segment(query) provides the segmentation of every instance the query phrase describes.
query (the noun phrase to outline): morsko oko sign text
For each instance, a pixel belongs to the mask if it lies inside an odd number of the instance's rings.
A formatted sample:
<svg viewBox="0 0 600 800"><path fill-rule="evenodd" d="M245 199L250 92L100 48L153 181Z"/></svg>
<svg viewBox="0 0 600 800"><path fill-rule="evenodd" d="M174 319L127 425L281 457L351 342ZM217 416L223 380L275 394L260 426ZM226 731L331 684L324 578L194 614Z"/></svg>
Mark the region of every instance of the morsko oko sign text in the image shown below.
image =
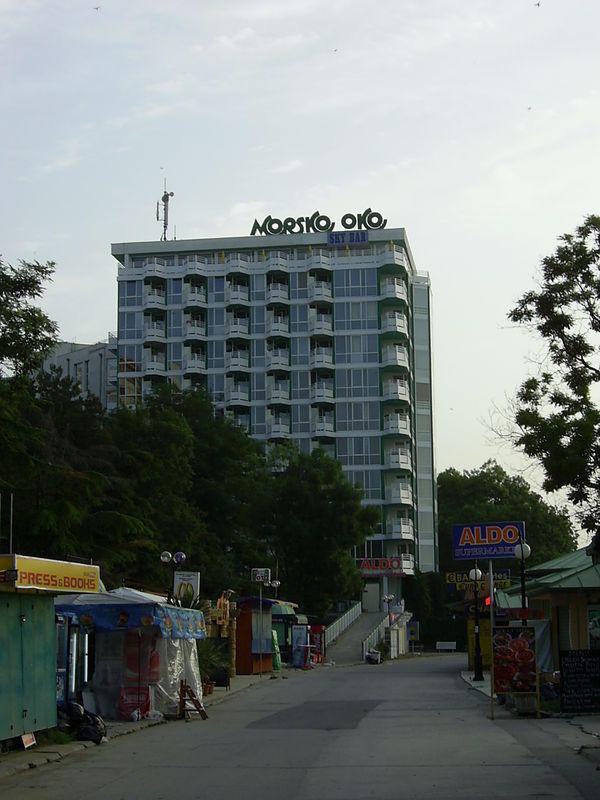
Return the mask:
<svg viewBox="0 0 600 800"><path fill-rule="evenodd" d="M256 218L251 230L251 235L261 234L266 235L314 233L331 232L336 224L327 216L317 211L310 216L290 217L282 219L269 215L260 223ZM372 230L385 228L388 220L383 218L382 214L367 207L363 213L347 213L342 216L340 222L343 229L348 230L354 229L361 230Z"/></svg>

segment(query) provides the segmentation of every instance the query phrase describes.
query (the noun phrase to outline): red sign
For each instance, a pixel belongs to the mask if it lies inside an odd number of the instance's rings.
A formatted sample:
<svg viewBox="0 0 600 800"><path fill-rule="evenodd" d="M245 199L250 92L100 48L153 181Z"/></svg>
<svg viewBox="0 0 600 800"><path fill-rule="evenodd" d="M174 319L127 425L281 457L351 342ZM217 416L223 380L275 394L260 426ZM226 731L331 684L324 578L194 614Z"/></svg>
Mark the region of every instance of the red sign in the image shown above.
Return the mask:
<svg viewBox="0 0 600 800"><path fill-rule="evenodd" d="M401 556L391 556L393 557L371 558L367 558L363 559L360 565L360 569L363 574L372 576L381 575L394 575L401 576L405 575Z"/></svg>

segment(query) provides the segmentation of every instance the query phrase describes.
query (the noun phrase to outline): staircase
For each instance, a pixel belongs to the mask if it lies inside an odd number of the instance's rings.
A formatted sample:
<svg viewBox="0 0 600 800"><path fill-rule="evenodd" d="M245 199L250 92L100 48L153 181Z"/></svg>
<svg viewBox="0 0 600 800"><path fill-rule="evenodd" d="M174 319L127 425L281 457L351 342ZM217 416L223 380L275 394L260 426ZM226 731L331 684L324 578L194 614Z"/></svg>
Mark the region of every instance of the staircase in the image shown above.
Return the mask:
<svg viewBox="0 0 600 800"><path fill-rule="evenodd" d="M336 640L327 647L327 660L333 661L338 665L362 663L363 659L362 652L362 643L387 615L386 612L363 612L354 623L341 634Z"/></svg>

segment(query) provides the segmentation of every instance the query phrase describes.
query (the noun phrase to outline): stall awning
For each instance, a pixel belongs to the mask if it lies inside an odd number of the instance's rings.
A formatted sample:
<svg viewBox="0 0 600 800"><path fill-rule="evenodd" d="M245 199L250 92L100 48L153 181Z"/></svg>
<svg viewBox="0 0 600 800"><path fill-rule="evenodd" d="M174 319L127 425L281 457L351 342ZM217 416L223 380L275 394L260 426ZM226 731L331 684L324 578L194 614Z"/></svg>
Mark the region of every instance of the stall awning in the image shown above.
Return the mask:
<svg viewBox="0 0 600 800"><path fill-rule="evenodd" d="M149 627L158 627L162 636L174 639L203 639L206 635L205 617L201 611L171 606L164 602L149 602L150 596L140 592L136 598L134 589L127 592L117 591L93 595L85 594L60 596L54 599L56 611L60 613L72 612L77 614L80 622L84 627L104 631L128 630Z"/></svg>

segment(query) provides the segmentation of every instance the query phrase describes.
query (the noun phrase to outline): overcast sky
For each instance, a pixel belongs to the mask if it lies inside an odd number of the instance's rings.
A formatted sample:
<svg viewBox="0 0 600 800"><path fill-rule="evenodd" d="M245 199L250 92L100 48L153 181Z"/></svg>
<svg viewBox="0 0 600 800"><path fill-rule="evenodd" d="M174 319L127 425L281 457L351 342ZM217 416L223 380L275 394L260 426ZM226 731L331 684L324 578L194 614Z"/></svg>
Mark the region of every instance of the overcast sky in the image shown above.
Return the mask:
<svg viewBox="0 0 600 800"><path fill-rule="evenodd" d="M510 327L505 316L521 293L533 286L540 259L555 249L558 234L574 229L588 213L598 213L600 150L600 2L591 0L419 0L172 0L158 3L151 0L0 0L1 144L3 181L0 248L5 259L56 260L56 276L42 303L68 341L95 342L116 328L116 264L110 256L110 242L159 239L161 230L154 216L164 176L175 195L170 211L179 238L249 234L254 217L310 214L317 209L337 220L345 211L381 210L391 227L405 227L419 269L430 272L434 296L434 325L437 467L475 468L493 456L512 472L523 462L493 439L484 425L494 404L502 407L529 370L539 347L524 331Z"/></svg>

